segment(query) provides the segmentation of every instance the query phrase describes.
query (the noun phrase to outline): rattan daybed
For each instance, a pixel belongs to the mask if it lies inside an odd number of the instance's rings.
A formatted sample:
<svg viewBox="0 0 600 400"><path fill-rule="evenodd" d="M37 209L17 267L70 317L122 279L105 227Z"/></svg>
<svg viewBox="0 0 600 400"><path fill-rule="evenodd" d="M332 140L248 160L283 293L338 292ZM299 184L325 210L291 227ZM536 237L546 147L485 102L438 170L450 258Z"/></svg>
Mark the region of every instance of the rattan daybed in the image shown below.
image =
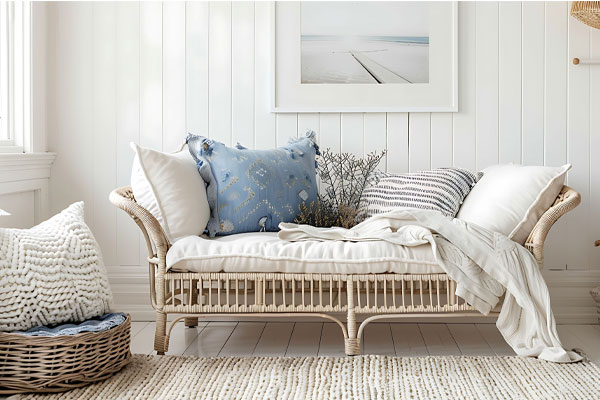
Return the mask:
<svg viewBox="0 0 600 400"><path fill-rule="evenodd" d="M360 354L361 335L366 324L377 319L425 315L436 315L469 316L480 315L474 308L454 294L455 283L443 272L428 273L324 274L320 273L234 272L192 272L167 270L167 252L172 247L159 223L149 212L135 201L130 186L115 189L110 195L110 201L130 215L140 228L146 240L149 256L150 291L152 305L156 312L156 326L154 347L158 354L164 354L168 349L170 332L175 323L184 319L186 326L196 326L199 316L215 315L269 317L317 316L331 320L339 325L345 339L345 349L347 356ZM541 268L543 261L543 248L546 237L551 227L562 215L576 207L580 202L580 194L565 185L551 207L543 214L528 237L525 246L534 256ZM167 329L167 314L180 314L171 323ZM370 314L358 325L357 314ZM347 313L346 324L339 319L338 313Z"/></svg>

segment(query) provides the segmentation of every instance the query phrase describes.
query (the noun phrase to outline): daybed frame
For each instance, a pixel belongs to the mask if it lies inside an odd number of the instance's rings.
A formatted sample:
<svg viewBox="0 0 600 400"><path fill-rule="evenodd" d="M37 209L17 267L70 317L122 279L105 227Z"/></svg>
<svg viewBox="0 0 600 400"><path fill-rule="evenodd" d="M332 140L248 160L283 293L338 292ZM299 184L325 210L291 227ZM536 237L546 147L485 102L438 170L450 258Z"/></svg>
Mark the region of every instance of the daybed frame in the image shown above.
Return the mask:
<svg viewBox="0 0 600 400"><path fill-rule="evenodd" d="M199 316L215 315L269 317L317 316L331 320L339 325L345 339L345 351L347 355L358 355L361 351L361 337L365 325L376 319L428 315L469 316L480 315L476 310L454 294L456 284L445 273L423 274L395 274L391 273L350 275L339 274L265 273L214 273L170 272L166 271L166 254L171 245L157 220L144 208L135 201L130 187L123 187L114 190L110 195L110 202L128 213L138 225L145 237L149 255L150 293L151 303L156 312L156 326L154 348L158 354L164 354L169 348L169 335L175 323L185 319L185 326L197 326ZM546 237L551 227L562 215L576 207L580 202L580 194L565 185L553 204L542 216L528 237L525 246L535 257L541 268L543 261L543 248ZM170 323L167 330L167 314L181 314ZM372 314L357 325L357 314ZM347 313L346 324L332 314Z"/></svg>

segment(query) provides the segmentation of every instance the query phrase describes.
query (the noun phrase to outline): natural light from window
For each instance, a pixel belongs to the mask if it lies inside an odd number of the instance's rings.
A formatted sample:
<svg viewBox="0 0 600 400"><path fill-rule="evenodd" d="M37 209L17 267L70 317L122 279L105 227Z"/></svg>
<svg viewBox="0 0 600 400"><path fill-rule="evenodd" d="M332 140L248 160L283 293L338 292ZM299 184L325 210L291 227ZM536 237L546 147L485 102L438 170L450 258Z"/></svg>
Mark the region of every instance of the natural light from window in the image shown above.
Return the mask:
<svg viewBox="0 0 600 400"><path fill-rule="evenodd" d="M31 29L31 7L30 2L12 1L0 1L0 152L10 152L17 153L22 152L27 146L27 140L31 127L30 99L31 95L30 61L31 57L30 49Z"/></svg>

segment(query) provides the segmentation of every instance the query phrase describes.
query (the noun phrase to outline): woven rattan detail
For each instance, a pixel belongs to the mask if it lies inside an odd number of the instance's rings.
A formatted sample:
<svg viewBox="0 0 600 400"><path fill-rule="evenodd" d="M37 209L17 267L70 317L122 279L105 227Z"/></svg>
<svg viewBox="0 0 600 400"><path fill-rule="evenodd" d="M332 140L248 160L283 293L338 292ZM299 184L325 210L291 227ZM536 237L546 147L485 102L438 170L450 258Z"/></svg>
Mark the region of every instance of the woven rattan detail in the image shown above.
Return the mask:
<svg viewBox="0 0 600 400"><path fill-rule="evenodd" d="M8 333L0 333L0 394L32 392L60 392L106 379L123 368L130 360L130 317L128 316L125 322L114 328L100 332L87 332L78 334L52 337L32 336Z"/></svg>
<svg viewBox="0 0 600 400"><path fill-rule="evenodd" d="M397 318L409 316L471 316L479 314L474 308L455 295L456 283L445 274L360 274L356 275L334 274L235 273L179 273L166 271L166 253L170 245L158 221L145 209L136 203L130 187L122 187L114 190L110 195L111 202L129 214L140 228L146 240L149 255L150 295L152 304L156 311L155 349L160 355L168 351L169 333L176 322L184 319L187 326L195 326L198 315L222 314L266 317L319 316L336 322L343 331L348 356L360 354L361 335L365 324L380 318ZM535 257L538 263L542 266L544 241L551 227L562 215L576 207L581 201L580 194L565 185L551 207L541 216L524 245ZM179 317L167 328L167 314L187 314ZM356 314L374 314L358 324ZM332 313L346 313L346 324Z"/></svg>
<svg viewBox="0 0 600 400"><path fill-rule="evenodd" d="M583 23L593 28L600 29L600 1L573 1L571 9L571 15Z"/></svg>

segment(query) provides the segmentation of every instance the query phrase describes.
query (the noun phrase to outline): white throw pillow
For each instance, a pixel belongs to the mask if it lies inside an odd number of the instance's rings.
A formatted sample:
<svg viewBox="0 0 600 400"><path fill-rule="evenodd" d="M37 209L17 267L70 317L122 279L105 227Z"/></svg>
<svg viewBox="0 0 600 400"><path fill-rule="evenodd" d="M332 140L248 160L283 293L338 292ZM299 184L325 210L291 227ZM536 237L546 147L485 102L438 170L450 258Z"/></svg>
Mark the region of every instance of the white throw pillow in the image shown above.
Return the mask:
<svg viewBox="0 0 600 400"><path fill-rule="evenodd" d="M29 229L14 229L0 228L0 312L0 331L26 330L35 326L83 321L109 312L112 301L112 296L105 267L102 260L100 249L92 233L84 222L84 202L77 202L51 218Z"/></svg>
<svg viewBox="0 0 600 400"><path fill-rule="evenodd" d="M571 167L570 163L559 167L525 166L509 164L489 167L484 170L484 175L467 196L457 215L458 218L506 235L517 243L523 244L541 216L554 202L564 183L566 173Z"/></svg>
<svg viewBox="0 0 600 400"><path fill-rule="evenodd" d="M158 220L171 243L182 237L192 235L199 235L204 232L210 215L210 210L207 198L205 184L197 170L195 162L187 150L172 154L168 154L141 147L134 143L130 144L136 155L133 164L131 179L131 185L136 201L145 208Z"/></svg>

